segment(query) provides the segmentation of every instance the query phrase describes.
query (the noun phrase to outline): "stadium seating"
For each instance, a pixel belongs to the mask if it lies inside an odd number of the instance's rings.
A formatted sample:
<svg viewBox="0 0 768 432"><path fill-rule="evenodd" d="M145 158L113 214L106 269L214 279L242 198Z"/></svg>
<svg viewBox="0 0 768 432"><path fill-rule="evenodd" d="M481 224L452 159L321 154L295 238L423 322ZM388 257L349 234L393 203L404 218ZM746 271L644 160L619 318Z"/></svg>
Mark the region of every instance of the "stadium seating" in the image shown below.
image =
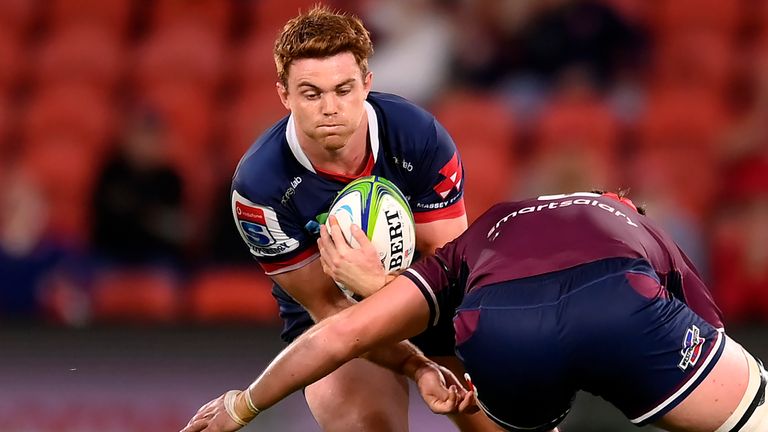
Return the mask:
<svg viewBox="0 0 768 432"><path fill-rule="evenodd" d="M95 26L101 27L105 31L111 32L117 38L122 38L128 32L134 7L136 2L132 0L51 0L43 10L48 14L47 19L49 28L59 30L74 26L78 27L84 25L88 27Z"/></svg>
<svg viewBox="0 0 768 432"><path fill-rule="evenodd" d="M274 38L287 20L291 19L300 11L304 11L308 10L315 4L325 2L314 0L284 0L280 1L255 1L250 3L251 7L251 24L256 31L270 35Z"/></svg>
<svg viewBox="0 0 768 432"><path fill-rule="evenodd" d="M252 269L224 268L210 270L200 273L188 289L188 301L189 317L196 322L217 322L221 323L246 322L275 323L278 319L276 302L271 295L271 282L255 264Z"/></svg>
<svg viewBox="0 0 768 432"><path fill-rule="evenodd" d="M222 35L226 34L232 21L233 6L236 2L216 0L160 0L154 2L151 14L152 27L156 29L170 27L180 23L188 24L210 30L217 34Z"/></svg>
<svg viewBox="0 0 768 432"><path fill-rule="evenodd" d="M23 42L18 36L13 34L4 28L0 27L0 94L6 95L18 85L27 65L27 54L22 44Z"/></svg>
<svg viewBox="0 0 768 432"><path fill-rule="evenodd" d="M657 175L681 204L693 214L700 216L706 214L716 189L718 175L717 162L720 141L728 118L717 98L705 93L697 92L682 92L665 90L651 95L645 114L639 125L639 153L635 162L645 166L644 175Z"/></svg>
<svg viewBox="0 0 768 432"><path fill-rule="evenodd" d="M53 135L41 141L30 141L20 156L19 167L40 185L43 195L48 200L49 230L53 236L69 243L83 247L88 243L88 215L90 203L90 196L95 176L95 171L98 167L98 159L93 151L70 139Z"/></svg>
<svg viewBox="0 0 768 432"><path fill-rule="evenodd" d="M503 103L487 95L468 93L457 93L449 95L437 102L433 109L436 117L452 136L460 152L465 172L465 203L469 220L473 220L494 204L509 197L516 181L516 160L515 156L516 132L514 121L510 112Z"/></svg>
<svg viewBox="0 0 768 432"><path fill-rule="evenodd" d="M230 105L224 109L221 121L223 130L225 150L224 159L225 169L233 172L238 161L262 131L289 113L280 102L273 82L262 82L262 86L252 85L235 97Z"/></svg>
<svg viewBox="0 0 768 432"><path fill-rule="evenodd" d="M188 23L179 23L170 27L156 29L139 47L136 54L135 86L140 92L144 92L166 86L184 86L210 96L214 94L220 82L223 69L226 65L225 46L221 36L209 29L193 26Z"/></svg>
<svg viewBox="0 0 768 432"><path fill-rule="evenodd" d="M179 315L181 302L179 296L177 279L163 269L124 269L104 270L95 277L92 289L92 318L95 323L115 323L125 322L137 324L169 324L175 322Z"/></svg>
<svg viewBox="0 0 768 432"><path fill-rule="evenodd" d="M720 94L727 90L733 75L736 64L736 54L732 49L729 37L713 31L694 31L670 35L657 49L653 69L653 79L657 85L693 88L709 91L713 93Z"/></svg>
<svg viewBox="0 0 768 432"><path fill-rule="evenodd" d="M661 0L654 5L654 19L657 33L665 37L672 33L687 32L694 30L703 30L714 31L726 35L733 35L742 23L743 15L742 2L738 1L704 0Z"/></svg>
<svg viewBox="0 0 768 432"><path fill-rule="evenodd" d="M20 38L24 38L35 20L40 7L41 0L4 0L0 2L0 29Z"/></svg>
<svg viewBox="0 0 768 432"><path fill-rule="evenodd" d="M114 107L109 97L98 90L87 86L79 87L62 85L49 88L41 88L39 92L33 95L24 111L21 123L21 135L29 147L35 143L46 142L52 138L66 140L88 149L100 156L105 153L115 133L116 121ZM77 101L77 108L73 110L73 101Z"/></svg>
<svg viewBox="0 0 768 432"><path fill-rule="evenodd" d="M112 91L122 76L125 68L122 43L119 39L101 26L86 26L68 27L48 37L38 52L34 66L34 73L36 80L36 85L46 87L58 85L65 86L82 86L87 85L108 92Z"/></svg>

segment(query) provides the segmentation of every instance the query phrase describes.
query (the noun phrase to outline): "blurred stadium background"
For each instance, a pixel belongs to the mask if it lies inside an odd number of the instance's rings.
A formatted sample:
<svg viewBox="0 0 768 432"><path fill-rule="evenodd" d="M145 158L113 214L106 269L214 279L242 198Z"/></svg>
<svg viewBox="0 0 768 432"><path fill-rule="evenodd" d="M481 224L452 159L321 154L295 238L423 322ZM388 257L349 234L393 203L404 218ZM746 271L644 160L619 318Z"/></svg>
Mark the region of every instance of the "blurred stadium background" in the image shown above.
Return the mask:
<svg viewBox="0 0 768 432"><path fill-rule="evenodd" d="M251 380L281 347L269 284L237 236L228 207L229 182L238 158L264 128L285 114L274 90L273 40L284 22L316 0L0 0L0 430L7 432L175 431L208 399ZM631 188L631 196L662 222L701 269L726 315L731 333L764 358L768 358L768 4L766 0L337 0L325 3L360 15L373 34L376 52L371 62L375 90L398 92L432 110L451 133L462 153L466 172L466 199L470 220L498 200L577 190ZM632 430L612 407L585 395L564 427L567 432ZM264 415L251 430L308 431L317 430L299 394ZM413 431L449 430L445 420L430 415L413 400Z"/></svg>

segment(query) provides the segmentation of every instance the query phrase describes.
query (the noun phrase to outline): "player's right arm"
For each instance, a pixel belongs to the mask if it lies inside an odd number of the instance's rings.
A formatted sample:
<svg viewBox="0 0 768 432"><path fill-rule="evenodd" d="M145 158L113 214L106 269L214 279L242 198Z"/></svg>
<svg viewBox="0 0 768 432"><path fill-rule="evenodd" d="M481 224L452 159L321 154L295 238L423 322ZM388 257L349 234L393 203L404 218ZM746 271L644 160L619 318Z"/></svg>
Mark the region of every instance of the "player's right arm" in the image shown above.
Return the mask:
<svg viewBox="0 0 768 432"><path fill-rule="evenodd" d="M340 291L333 280L323 272L320 259L316 259L302 267L288 272L272 275L272 279L309 312L314 321L318 322L352 305L354 302Z"/></svg>
<svg viewBox="0 0 768 432"><path fill-rule="evenodd" d="M220 431L232 431L240 428L236 421L242 425L254 418L258 412L270 407L293 392L318 380L348 361L382 344L391 344L419 333L428 327L431 309L419 288L407 278L401 276L368 299L318 323L289 345L245 391L233 393L228 392L202 407L181 432ZM472 394L453 386L449 391L433 394L422 392L431 408L437 412L447 413L465 407L471 403ZM436 366L421 356L408 358L400 366L401 372L418 381L440 379L442 375Z"/></svg>

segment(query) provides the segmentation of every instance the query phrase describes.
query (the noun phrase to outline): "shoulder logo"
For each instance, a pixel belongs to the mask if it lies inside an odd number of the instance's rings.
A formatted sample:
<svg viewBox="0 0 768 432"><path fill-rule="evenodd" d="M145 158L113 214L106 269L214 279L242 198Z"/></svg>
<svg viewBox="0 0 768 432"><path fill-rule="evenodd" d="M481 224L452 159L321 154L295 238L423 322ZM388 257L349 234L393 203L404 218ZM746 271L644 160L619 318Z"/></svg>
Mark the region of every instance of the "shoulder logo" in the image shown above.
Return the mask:
<svg viewBox="0 0 768 432"><path fill-rule="evenodd" d="M458 154L454 152L453 157L440 169L439 173L444 176L444 179L433 188L438 195L443 199L454 189L460 190L462 178L462 172L461 165L458 159Z"/></svg>
<svg viewBox="0 0 768 432"><path fill-rule="evenodd" d="M700 337L700 331L698 327L693 324L686 332L683 340L681 354L682 358L678 366L681 370L685 371L690 366L695 366L701 356L701 352L705 341L705 338Z"/></svg>
<svg viewBox="0 0 768 432"><path fill-rule="evenodd" d="M276 212L271 207L258 205L247 200L235 191L232 197L232 208L238 230L248 245L252 254L257 257L267 257L274 256L289 252L299 247L299 241L287 235L280 226Z"/></svg>

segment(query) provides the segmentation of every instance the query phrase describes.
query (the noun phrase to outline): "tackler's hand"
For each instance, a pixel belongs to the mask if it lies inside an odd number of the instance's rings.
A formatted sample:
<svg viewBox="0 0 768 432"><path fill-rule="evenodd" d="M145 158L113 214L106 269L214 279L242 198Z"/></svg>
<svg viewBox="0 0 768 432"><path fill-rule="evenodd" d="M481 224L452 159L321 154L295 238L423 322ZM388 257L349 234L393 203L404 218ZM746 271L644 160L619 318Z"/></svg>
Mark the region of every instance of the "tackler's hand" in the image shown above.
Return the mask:
<svg viewBox="0 0 768 432"><path fill-rule="evenodd" d="M473 394L464 389L458 379L447 369L434 364L419 369L414 378L420 393L427 406L436 414L454 414L460 412L473 412L471 411L465 411L473 399Z"/></svg>
<svg viewBox="0 0 768 432"><path fill-rule="evenodd" d="M360 247L354 248L347 242L335 216L329 216L330 233L326 226L321 226L321 233L318 245L321 256L321 262L324 272L349 291L364 297L369 296L383 287L387 279L383 265L379 259L377 250L364 233L358 226L353 224L350 228L352 237Z"/></svg>
<svg viewBox="0 0 768 432"><path fill-rule="evenodd" d="M232 432L240 429L247 424L247 421L239 417L234 408L234 400L241 392L237 390L232 390L226 393L202 406L192 418L189 422L180 432Z"/></svg>

